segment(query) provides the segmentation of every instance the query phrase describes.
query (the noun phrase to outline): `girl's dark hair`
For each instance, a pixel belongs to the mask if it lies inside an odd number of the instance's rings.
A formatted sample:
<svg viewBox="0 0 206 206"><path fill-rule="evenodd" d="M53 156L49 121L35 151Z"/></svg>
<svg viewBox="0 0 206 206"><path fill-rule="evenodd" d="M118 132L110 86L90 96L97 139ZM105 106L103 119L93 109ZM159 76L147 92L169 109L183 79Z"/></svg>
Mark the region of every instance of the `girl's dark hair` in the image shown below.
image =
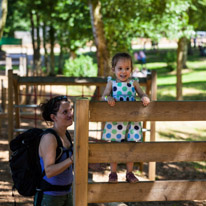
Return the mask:
<svg viewBox="0 0 206 206"><path fill-rule="evenodd" d="M52 114L56 115L58 111L62 101L70 102L72 101L68 100L67 96L57 96L53 98L49 100L48 99L45 103L41 103L40 106L40 108L42 112L42 116L45 121L48 121L53 122L53 121L50 116Z"/></svg>
<svg viewBox="0 0 206 206"><path fill-rule="evenodd" d="M114 68L119 60L122 59L127 59L131 61L131 68L133 71L133 64L132 57L127 53L123 52L121 53L117 53L113 56L112 61L112 68Z"/></svg>

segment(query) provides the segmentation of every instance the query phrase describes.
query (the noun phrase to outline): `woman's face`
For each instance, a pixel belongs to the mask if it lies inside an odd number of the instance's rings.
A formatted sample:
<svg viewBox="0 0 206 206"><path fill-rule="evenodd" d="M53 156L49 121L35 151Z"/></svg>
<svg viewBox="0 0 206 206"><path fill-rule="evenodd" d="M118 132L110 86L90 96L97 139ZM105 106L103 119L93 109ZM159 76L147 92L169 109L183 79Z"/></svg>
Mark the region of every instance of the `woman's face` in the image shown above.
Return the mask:
<svg viewBox="0 0 206 206"><path fill-rule="evenodd" d="M73 108L71 103L70 102L62 101L60 105L59 109L56 115L56 120L58 123L59 124L66 125L64 126L69 126L73 124Z"/></svg>

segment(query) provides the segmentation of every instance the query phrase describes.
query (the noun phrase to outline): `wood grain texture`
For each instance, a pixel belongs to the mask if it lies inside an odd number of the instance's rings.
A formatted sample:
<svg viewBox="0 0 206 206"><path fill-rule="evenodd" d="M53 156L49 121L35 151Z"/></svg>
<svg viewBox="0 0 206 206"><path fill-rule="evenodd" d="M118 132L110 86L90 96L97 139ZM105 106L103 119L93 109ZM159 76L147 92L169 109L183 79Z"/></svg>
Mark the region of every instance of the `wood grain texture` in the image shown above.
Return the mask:
<svg viewBox="0 0 206 206"><path fill-rule="evenodd" d="M169 162L192 161L206 161L206 142L159 142L125 143L118 143L112 142L114 143L101 143L89 144L89 163L102 163L117 162L121 163L132 162Z"/></svg>
<svg viewBox="0 0 206 206"><path fill-rule="evenodd" d="M74 203L75 206L82 206L87 205L88 175L88 139L89 115L88 111L89 105L89 100L85 99L81 100L81 99L76 101L75 108L75 128L74 149L74 163L75 161L74 168L74 195L73 199Z"/></svg>
<svg viewBox="0 0 206 206"><path fill-rule="evenodd" d="M180 181L169 181L143 182L139 182L134 184L124 183L119 183L115 184L109 183L94 183L88 185L88 203L93 203L114 202L128 202L151 201L170 201L193 200L206 200L206 194L205 190L206 186L206 180L200 181L184 181L178 180Z"/></svg>
<svg viewBox="0 0 206 206"><path fill-rule="evenodd" d="M146 107L143 106L142 102L138 101L139 102L116 102L116 105L113 107L109 106L107 102L90 102L90 121L101 121L105 122L112 121L206 121L206 101L167 101L169 102L161 101L153 101Z"/></svg>

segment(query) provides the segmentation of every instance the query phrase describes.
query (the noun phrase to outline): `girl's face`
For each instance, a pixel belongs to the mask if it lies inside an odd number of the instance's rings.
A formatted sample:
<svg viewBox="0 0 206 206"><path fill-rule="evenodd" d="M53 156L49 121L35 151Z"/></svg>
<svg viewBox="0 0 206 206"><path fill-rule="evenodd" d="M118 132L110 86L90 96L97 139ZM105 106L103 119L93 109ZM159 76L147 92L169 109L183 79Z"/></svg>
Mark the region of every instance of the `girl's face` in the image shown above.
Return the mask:
<svg viewBox="0 0 206 206"><path fill-rule="evenodd" d="M55 119L58 124L62 124L62 126L69 126L73 124L73 110L72 106L70 102L62 101L60 105L59 109L56 115L55 114Z"/></svg>
<svg viewBox="0 0 206 206"><path fill-rule="evenodd" d="M113 69L112 67L112 69L116 76L117 80L117 81L122 82L126 82L130 77L132 69L131 65L131 61L130 60L125 58L126 59L119 59L117 63Z"/></svg>

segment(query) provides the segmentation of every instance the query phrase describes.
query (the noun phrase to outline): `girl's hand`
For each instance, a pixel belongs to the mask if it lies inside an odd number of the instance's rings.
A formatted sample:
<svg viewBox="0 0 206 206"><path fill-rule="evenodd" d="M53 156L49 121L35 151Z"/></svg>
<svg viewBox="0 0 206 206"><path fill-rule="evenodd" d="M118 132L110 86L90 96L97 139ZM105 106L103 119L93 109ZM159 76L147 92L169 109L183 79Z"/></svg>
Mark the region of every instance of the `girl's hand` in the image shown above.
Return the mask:
<svg viewBox="0 0 206 206"><path fill-rule="evenodd" d="M110 106L114 106L115 104L115 99L113 97L109 96L107 97L107 101Z"/></svg>
<svg viewBox="0 0 206 206"><path fill-rule="evenodd" d="M144 106L146 106L150 103L150 99L146 96L143 96L141 99L143 103Z"/></svg>

